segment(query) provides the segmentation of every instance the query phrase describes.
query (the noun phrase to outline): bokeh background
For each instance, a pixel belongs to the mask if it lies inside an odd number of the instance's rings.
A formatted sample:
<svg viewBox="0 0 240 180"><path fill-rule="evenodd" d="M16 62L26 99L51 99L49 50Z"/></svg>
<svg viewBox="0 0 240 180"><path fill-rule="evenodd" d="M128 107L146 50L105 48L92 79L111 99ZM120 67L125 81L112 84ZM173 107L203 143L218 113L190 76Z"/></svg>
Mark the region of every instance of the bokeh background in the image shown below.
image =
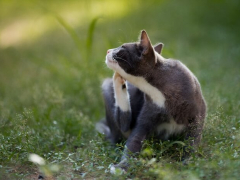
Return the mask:
<svg viewBox="0 0 240 180"><path fill-rule="evenodd" d="M182 166L177 157L181 152L181 145L174 145L169 142L158 147L152 146L146 143L147 151L155 160L143 158L133 165L133 169L123 179L128 175L132 178L183 179L214 179L239 178L240 119L240 27L240 0L206 0L198 1L184 0L180 1L176 0L123 0L119 1L107 0L73 0L69 1L57 0L46 1L28 0L23 1L11 0L0 0L0 179L32 179L37 177L39 173L38 167L28 161L28 153L34 153L38 154L47 160L49 164L58 164L62 169L56 174L52 174L56 179L103 178L115 178L108 173L108 164L118 162L121 153L104 142L102 137L95 132L94 124L104 116L104 107L101 92L101 83L104 78L112 76L113 72L107 68L104 62L107 49L119 46L123 43L137 41L141 30L145 29L150 37L153 44L160 42L165 44L162 55L167 58L181 59L198 78L201 84L203 93L208 105L208 116L206 120L202 143L198 152L189 166Z"/></svg>

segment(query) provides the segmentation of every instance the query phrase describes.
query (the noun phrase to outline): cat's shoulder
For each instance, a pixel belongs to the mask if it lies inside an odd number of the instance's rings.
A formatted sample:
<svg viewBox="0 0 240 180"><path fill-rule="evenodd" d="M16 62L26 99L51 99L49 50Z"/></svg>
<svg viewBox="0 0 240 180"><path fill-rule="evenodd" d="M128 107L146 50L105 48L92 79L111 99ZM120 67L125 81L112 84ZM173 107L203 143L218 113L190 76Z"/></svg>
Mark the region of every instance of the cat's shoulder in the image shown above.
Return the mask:
<svg viewBox="0 0 240 180"><path fill-rule="evenodd" d="M182 71L188 73L190 73L192 76L193 74L189 68L188 69L187 65L180 60L176 59L168 58L170 59L164 59L166 60L162 63L162 67L165 68L166 68L166 67L175 71Z"/></svg>

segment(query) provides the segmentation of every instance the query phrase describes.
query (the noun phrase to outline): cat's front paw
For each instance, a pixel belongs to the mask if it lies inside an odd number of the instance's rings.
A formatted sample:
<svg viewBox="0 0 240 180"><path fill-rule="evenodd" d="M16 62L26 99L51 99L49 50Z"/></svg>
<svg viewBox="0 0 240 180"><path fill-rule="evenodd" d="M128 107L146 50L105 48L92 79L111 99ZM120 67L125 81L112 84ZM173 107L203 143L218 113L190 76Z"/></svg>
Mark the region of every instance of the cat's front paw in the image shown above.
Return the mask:
<svg viewBox="0 0 240 180"><path fill-rule="evenodd" d="M127 172L127 168L128 170L129 165L126 159L124 160L122 160L119 164L115 165L111 164L109 167L110 169L110 173L113 174L121 175L122 174L126 174Z"/></svg>
<svg viewBox="0 0 240 180"><path fill-rule="evenodd" d="M117 165L110 164L112 165L109 166L110 170L110 173L113 174L117 175L126 174L126 170L122 168Z"/></svg>
<svg viewBox="0 0 240 180"><path fill-rule="evenodd" d="M126 81L119 73L115 72L113 78L115 87L116 86L118 86L123 88L127 87L125 85Z"/></svg>

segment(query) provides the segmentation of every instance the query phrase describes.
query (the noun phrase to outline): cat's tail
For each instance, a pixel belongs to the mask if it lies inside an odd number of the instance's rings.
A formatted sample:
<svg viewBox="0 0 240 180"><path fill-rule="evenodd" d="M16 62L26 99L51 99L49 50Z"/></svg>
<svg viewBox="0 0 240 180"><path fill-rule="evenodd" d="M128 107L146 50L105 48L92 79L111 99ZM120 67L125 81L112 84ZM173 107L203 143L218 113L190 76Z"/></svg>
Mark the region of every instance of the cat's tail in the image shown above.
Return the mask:
<svg viewBox="0 0 240 180"><path fill-rule="evenodd" d="M98 132L105 135L107 139L110 135L110 130L109 126L108 126L105 118L101 119L97 124L96 122L95 128Z"/></svg>

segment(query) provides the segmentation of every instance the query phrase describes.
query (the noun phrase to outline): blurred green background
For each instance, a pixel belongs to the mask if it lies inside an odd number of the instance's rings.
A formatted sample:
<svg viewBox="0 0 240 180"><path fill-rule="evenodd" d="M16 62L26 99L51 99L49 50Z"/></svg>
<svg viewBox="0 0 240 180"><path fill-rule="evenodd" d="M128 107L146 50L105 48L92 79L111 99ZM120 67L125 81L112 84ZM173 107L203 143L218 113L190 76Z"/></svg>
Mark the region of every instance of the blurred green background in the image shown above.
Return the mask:
<svg viewBox="0 0 240 180"><path fill-rule="evenodd" d="M110 175L108 171L108 164L119 161L120 153L108 146L94 130L94 124L104 116L104 107L101 92L101 83L104 78L112 76L112 71L107 68L104 62L107 49L116 47L126 42L133 42L138 40L140 30L145 29L150 37L153 44L160 42L164 42L163 56L167 58L181 59L198 78L202 86L202 90L208 105L208 116L206 120L202 143L199 152L188 167L184 167L171 155L182 153L173 151L174 147L164 154L157 155L157 161L150 167L143 157L141 166L136 166L127 176L133 178L182 179L237 179L240 175L238 171L240 164L239 156L240 140L240 110L240 34L240 0L205 0L201 1L181 0L151 0L147 1L139 0L123 0L119 1L107 0L78 0L65 1L61 0L43 1L32 0L18 1L0 0L0 179L31 179L39 174L38 168L27 160L28 153L36 153L45 158L50 164L56 163L65 168L53 176L58 179L101 178L117 178ZM159 152L158 148L153 147L152 152ZM162 160L158 159L162 155ZM174 161L175 165L170 163Z"/></svg>

